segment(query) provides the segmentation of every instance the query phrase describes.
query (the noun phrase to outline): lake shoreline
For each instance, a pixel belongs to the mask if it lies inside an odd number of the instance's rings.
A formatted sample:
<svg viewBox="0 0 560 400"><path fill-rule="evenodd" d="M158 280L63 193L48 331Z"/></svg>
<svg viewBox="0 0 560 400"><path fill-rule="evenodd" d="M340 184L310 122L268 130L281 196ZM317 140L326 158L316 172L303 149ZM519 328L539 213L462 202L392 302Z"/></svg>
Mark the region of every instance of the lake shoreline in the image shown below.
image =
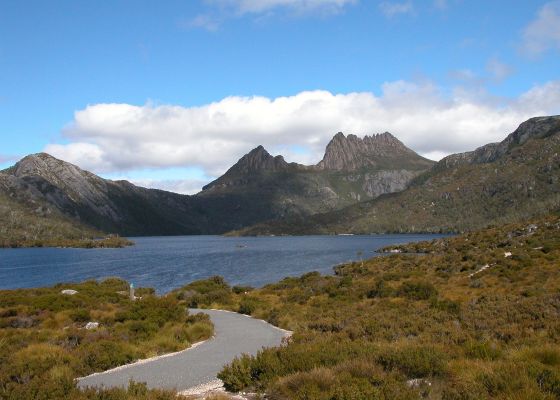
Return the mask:
<svg viewBox="0 0 560 400"><path fill-rule="evenodd" d="M211 236L135 237L130 239L136 242L134 246L116 249L106 248L101 249L41 248L0 249L0 289L36 288L57 285L63 277L66 284L117 276L137 286L153 287L158 294L165 294L185 283L220 275L233 285L259 287L276 282L286 277L294 277L308 272L317 271L323 274L332 274L336 265L380 255L374 252L381 247L442 237L442 235L406 235L376 235L239 238Z"/></svg>

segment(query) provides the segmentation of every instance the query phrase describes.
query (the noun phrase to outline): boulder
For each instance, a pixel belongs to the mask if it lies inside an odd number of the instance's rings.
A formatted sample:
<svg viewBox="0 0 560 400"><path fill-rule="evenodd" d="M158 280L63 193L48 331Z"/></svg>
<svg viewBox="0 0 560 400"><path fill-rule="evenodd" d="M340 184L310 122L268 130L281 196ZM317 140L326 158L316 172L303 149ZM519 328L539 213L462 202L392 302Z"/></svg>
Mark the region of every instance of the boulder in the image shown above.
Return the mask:
<svg viewBox="0 0 560 400"><path fill-rule="evenodd" d="M89 330L96 329L99 327L99 323L97 322L93 322L89 321L85 326L85 329Z"/></svg>

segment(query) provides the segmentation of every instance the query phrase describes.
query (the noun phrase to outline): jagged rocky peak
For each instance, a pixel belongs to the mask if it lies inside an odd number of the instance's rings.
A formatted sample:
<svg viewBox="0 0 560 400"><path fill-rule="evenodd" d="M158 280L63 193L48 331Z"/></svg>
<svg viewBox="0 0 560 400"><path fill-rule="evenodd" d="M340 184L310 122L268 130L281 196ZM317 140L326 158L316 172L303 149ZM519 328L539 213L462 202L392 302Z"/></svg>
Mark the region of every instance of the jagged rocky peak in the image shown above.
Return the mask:
<svg viewBox="0 0 560 400"><path fill-rule="evenodd" d="M416 157L421 158L417 154L408 148L400 141L390 133L386 132L360 138L352 134L345 136L342 132L338 132L327 145L324 157L317 165L317 168L331 170L355 170L363 167L374 166L381 160L402 158L403 156Z"/></svg>
<svg viewBox="0 0 560 400"><path fill-rule="evenodd" d="M252 150L241 158L229 171L241 173L255 172L264 170L273 171L278 171L287 168L289 164L284 159L281 155L275 157L269 154L267 150L261 145Z"/></svg>

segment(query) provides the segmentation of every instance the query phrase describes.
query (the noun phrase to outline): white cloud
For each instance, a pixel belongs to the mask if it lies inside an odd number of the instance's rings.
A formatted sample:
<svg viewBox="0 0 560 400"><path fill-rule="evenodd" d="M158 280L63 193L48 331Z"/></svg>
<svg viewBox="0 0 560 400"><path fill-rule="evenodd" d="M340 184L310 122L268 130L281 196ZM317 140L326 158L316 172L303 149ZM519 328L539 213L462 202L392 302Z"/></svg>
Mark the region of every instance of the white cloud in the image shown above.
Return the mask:
<svg viewBox="0 0 560 400"><path fill-rule="evenodd" d="M206 2L211 5L216 5L225 8L233 9L237 14L260 14L282 9L289 10L298 14L317 13L337 13L343 10L344 7L350 4L355 4L359 0L207 0Z"/></svg>
<svg viewBox="0 0 560 400"><path fill-rule="evenodd" d="M520 96L515 102L515 109L521 109L524 107L529 107L535 110L548 110L548 114L555 114L560 114L560 81L552 81L542 85L536 86ZM541 111L541 114L547 114L545 111Z"/></svg>
<svg viewBox="0 0 560 400"><path fill-rule="evenodd" d="M222 24L229 19L242 17L248 15L254 16L255 21L261 21L276 14L286 14L290 16L307 16L311 15L328 16L339 14L343 11L346 6L358 3L360 0L206 0L205 3L212 8L207 13L198 15L191 19L181 20L178 25L182 28L198 28L213 32L218 30Z"/></svg>
<svg viewBox="0 0 560 400"><path fill-rule="evenodd" d="M62 132L69 144L49 144L44 151L97 173L117 173L151 168L163 170L176 167L200 168L205 176L218 176L224 172L244 154L261 143L273 154L284 154L287 160L309 164L318 162L322 157L326 144L337 131L361 135L390 131L407 145L421 154L436 159L451 153L471 150L486 143L501 140L523 121L535 115L560 114L560 81L553 81L531 89L517 98L501 102L481 93L458 90L448 96L437 86L430 82L418 83L397 81L383 84L381 96L368 92L335 94L325 91L305 91L292 96L271 99L264 97L229 97L213 103L197 107L146 104L142 106L123 104L95 104L76 112L74 119ZM202 186L200 179L182 181L174 177L173 181L152 180L147 186L192 193Z"/></svg>
<svg viewBox="0 0 560 400"><path fill-rule="evenodd" d="M450 71L449 76L454 79L465 82L477 82L481 83L481 79L476 73L469 69L464 68L466 69L459 69Z"/></svg>
<svg viewBox="0 0 560 400"><path fill-rule="evenodd" d="M221 24L221 20L219 18L209 15L201 14L190 20L183 21L179 24L185 28L199 28L204 29L208 31L213 32L218 30Z"/></svg>
<svg viewBox="0 0 560 400"><path fill-rule="evenodd" d="M447 0L434 0L433 4L437 9L444 10L448 8L448 4Z"/></svg>
<svg viewBox="0 0 560 400"><path fill-rule="evenodd" d="M500 83L513 74L513 68L499 60L497 57L491 57L485 65L486 73L484 74L478 74L470 69L466 68L462 69L453 70L449 72L449 77L454 80L459 81L464 85L468 85L471 89L474 87L483 88L490 83Z"/></svg>
<svg viewBox="0 0 560 400"><path fill-rule="evenodd" d="M523 38L521 46L522 52L532 57L537 56L551 49L560 50L560 1L552 1L544 5L538 12L537 16L525 29L523 33Z"/></svg>
<svg viewBox="0 0 560 400"><path fill-rule="evenodd" d="M199 192L203 186L209 183L209 181L204 181L196 179L172 180L137 179L126 179L138 186L150 188L159 189L176 193L191 195Z"/></svg>
<svg viewBox="0 0 560 400"><path fill-rule="evenodd" d="M379 4L379 9L385 16L390 18L400 14L407 14L411 13L415 10L411 1L399 2L388 1L384 1Z"/></svg>
<svg viewBox="0 0 560 400"><path fill-rule="evenodd" d="M487 71L490 75L493 80L500 82L507 78L513 73L513 69L508 65L502 62L498 58L494 57L487 62L486 68Z"/></svg>

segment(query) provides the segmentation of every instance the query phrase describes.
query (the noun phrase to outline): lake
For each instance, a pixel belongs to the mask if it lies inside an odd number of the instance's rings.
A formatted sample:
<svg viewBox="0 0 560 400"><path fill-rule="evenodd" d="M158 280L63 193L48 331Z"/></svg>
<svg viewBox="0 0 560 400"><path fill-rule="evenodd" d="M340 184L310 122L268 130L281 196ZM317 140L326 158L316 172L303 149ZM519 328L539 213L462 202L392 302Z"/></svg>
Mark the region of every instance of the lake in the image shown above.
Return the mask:
<svg viewBox="0 0 560 400"><path fill-rule="evenodd" d="M49 286L61 282L78 282L89 279L98 279L115 276L134 283L136 287L153 287L161 294L190 282L221 274L231 285L248 285L256 287L277 281L288 276L297 276L314 270L328 275L333 272L332 267L341 263L380 255L374 251L387 245L438 238L445 235L393 234L389 235L275 237L252 237L234 238L218 236L132 237L135 246L122 249L62 249L54 248L0 249L0 289L4 289Z"/></svg>

